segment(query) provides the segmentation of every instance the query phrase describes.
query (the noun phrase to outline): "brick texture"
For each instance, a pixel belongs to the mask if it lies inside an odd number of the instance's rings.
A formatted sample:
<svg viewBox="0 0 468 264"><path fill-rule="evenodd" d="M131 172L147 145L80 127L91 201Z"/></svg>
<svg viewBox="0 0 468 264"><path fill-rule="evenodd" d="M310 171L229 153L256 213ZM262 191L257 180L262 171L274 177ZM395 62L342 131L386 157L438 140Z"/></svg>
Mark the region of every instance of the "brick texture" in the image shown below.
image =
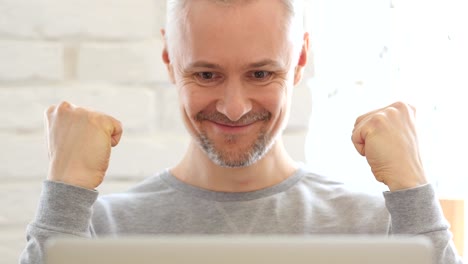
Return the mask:
<svg viewBox="0 0 468 264"><path fill-rule="evenodd" d="M92 80L130 83L153 83L158 82L160 83L168 81L165 65L162 63L161 56L163 44L161 40L156 39L140 42L110 43L87 43L82 45L78 57L78 79L86 81Z"/></svg>
<svg viewBox="0 0 468 264"><path fill-rule="evenodd" d="M33 1L27 0L1 0L0 5L0 33L14 37L53 38L94 39L139 39L148 37L155 33L155 25L159 6L155 5L153 0L68 0L37 0Z"/></svg>
<svg viewBox="0 0 468 264"><path fill-rule="evenodd" d="M63 48L60 43L50 42L15 41L13 40L0 40L0 80L5 81L43 80L47 80L58 81L63 80L64 67L63 64Z"/></svg>
<svg viewBox="0 0 468 264"><path fill-rule="evenodd" d="M25 135L9 133L0 133L0 137L2 138L2 146L0 149L0 158L2 161L0 164L0 180L4 181L9 180L11 181L35 178L45 178L47 171L48 160L47 157L47 150L45 144L45 138L43 133L39 133L30 135ZM0 200L0 204L4 201Z"/></svg>

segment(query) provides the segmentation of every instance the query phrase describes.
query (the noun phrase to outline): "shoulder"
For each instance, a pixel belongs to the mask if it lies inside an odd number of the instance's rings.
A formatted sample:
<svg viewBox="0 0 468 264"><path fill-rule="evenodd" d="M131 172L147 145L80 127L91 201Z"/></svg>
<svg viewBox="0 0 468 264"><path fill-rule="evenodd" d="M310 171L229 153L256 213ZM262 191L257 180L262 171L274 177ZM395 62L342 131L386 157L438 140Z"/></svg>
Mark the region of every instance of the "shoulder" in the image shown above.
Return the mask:
<svg viewBox="0 0 468 264"><path fill-rule="evenodd" d="M303 169L304 175L292 191L309 192L317 200L343 204L347 204L355 206L363 206L379 208L384 207L385 203L384 197L380 189L366 189L352 186L328 176L318 174L314 173L307 169Z"/></svg>
<svg viewBox="0 0 468 264"><path fill-rule="evenodd" d="M292 204L299 204L303 209L312 212L309 214L317 216L324 224L323 232L358 233L384 233L388 231L389 221L389 215L382 192L378 189L373 190L351 186L347 184L330 177L313 173L308 171L294 187L290 189L291 197L295 197Z"/></svg>
<svg viewBox="0 0 468 264"><path fill-rule="evenodd" d="M152 193L166 190L172 187L168 184L167 180L170 176L169 170L167 169L157 173L156 174L145 179L141 182L130 188L127 192L130 193L146 193L150 192Z"/></svg>
<svg viewBox="0 0 468 264"><path fill-rule="evenodd" d="M170 193L172 189L170 185L166 182L165 178L169 171L165 170L147 178L133 186L123 192L113 193L99 196L98 201L101 205L117 205L137 203L150 199L153 200L160 196L160 195Z"/></svg>

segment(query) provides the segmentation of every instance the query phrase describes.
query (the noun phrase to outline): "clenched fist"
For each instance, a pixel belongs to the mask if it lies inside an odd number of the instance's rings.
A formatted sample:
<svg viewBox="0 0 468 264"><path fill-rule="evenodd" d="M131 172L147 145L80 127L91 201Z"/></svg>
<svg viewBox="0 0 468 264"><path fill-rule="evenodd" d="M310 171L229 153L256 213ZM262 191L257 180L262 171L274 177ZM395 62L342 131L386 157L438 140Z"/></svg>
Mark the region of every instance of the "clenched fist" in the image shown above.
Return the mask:
<svg viewBox="0 0 468 264"><path fill-rule="evenodd" d="M389 187L390 191L394 191L416 187L427 183L420 157L416 130L414 122L415 116L415 108L405 103L397 102L387 107L370 112L357 118L352 136L352 141L358 152L366 158L376 179Z"/></svg>
<svg viewBox="0 0 468 264"><path fill-rule="evenodd" d="M66 102L63 102L57 106L52 106L45 112L45 124L50 163L49 167L48 180L57 181L89 189L95 189L103 180L109 163L111 147L116 146L120 140L122 133L122 127L119 121L107 115L78 107Z"/></svg>

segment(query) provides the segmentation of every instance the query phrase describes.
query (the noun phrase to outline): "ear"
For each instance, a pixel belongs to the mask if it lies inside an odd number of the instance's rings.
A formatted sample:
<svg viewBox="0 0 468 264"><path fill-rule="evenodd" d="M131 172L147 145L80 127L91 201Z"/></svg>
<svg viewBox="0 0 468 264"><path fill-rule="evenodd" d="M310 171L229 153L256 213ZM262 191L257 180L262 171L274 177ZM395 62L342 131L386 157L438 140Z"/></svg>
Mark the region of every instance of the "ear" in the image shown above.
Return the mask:
<svg viewBox="0 0 468 264"><path fill-rule="evenodd" d="M302 80L304 69L306 65L308 60L309 48L309 33L305 31L304 35L303 44L299 58L298 63L295 69L294 84L295 85L300 84L298 83Z"/></svg>
<svg viewBox="0 0 468 264"><path fill-rule="evenodd" d="M169 76L170 80L174 85L175 83L175 79L173 66L171 63L170 57L169 55L167 43L165 30L163 29L161 29L161 33L164 41L164 46L162 52L162 58L163 62L166 66Z"/></svg>

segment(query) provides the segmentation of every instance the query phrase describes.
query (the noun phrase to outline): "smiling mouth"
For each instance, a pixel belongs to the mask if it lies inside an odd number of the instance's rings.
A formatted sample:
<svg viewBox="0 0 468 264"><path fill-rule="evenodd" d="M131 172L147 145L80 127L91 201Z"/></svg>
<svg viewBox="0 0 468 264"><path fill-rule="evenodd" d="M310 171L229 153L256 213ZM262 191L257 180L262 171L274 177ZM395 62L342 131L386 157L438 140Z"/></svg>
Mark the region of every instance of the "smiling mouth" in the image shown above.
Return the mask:
<svg viewBox="0 0 468 264"><path fill-rule="evenodd" d="M234 127L232 128L240 127L238 128L242 127L246 127L251 125L255 123L255 120L254 122L244 123L227 123L215 121L210 121L218 125L228 127Z"/></svg>
<svg viewBox="0 0 468 264"><path fill-rule="evenodd" d="M235 134L244 133L246 132L258 122L253 122L238 124L228 123L224 123L208 120L214 127L216 132L218 132L224 134Z"/></svg>

